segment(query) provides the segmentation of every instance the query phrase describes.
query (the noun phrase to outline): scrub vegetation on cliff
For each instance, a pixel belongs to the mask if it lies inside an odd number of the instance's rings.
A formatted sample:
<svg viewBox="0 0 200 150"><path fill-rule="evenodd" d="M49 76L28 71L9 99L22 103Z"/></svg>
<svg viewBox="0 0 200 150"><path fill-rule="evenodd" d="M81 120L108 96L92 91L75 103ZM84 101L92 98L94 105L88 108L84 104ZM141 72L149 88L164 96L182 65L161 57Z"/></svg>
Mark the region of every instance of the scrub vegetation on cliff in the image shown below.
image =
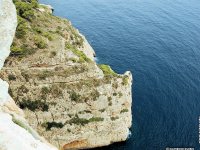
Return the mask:
<svg viewBox="0 0 200 150"><path fill-rule="evenodd" d="M48 49L48 42L51 41L59 35L60 35L68 40L65 42L70 44L72 48L70 49L80 57L81 61L85 61L83 60L89 61L89 59L82 53L74 48L75 46L81 47L83 44L83 39L71 25L69 21L53 16L48 12L42 13L46 8L43 6L39 5L37 0L14 0L13 2L15 3L17 11L18 23L16 34L14 41L11 48L11 52L12 56L22 57L28 55L35 53L37 50L42 49ZM54 56L56 55L54 50L54 52L51 52L51 55ZM63 21L64 25L59 22Z"/></svg>

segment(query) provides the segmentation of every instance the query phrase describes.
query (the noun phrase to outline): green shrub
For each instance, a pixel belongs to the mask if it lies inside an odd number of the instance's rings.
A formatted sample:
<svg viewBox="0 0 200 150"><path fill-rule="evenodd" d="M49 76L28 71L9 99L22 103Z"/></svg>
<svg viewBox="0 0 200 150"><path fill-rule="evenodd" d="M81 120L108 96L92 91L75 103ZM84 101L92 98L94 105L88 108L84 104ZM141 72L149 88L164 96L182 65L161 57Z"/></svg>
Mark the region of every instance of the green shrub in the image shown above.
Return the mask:
<svg viewBox="0 0 200 150"><path fill-rule="evenodd" d="M69 121L68 122L69 124L84 125L85 125L92 122L97 122L104 121L104 118L98 117L93 117L88 120L89 119L79 118L78 115L77 115Z"/></svg>
<svg viewBox="0 0 200 150"><path fill-rule="evenodd" d="M36 51L36 49L30 46L32 45L28 44L24 43L26 44L21 45L21 47L19 47L23 50L21 54L21 55L25 56L26 55L30 55L35 53Z"/></svg>
<svg viewBox="0 0 200 150"><path fill-rule="evenodd" d="M18 16L17 15L18 23L15 35L16 35L16 37L20 39L20 38L24 38L28 31L28 24L27 23L22 17Z"/></svg>
<svg viewBox="0 0 200 150"><path fill-rule="evenodd" d="M104 118L98 117L93 117L89 119L89 122L97 122L104 121Z"/></svg>
<svg viewBox="0 0 200 150"><path fill-rule="evenodd" d="M106 109L105 108L103 109L98 110L101 112L105 112Z"/></svg>
<svg viewBox="0 0 200 150"><path fill-rule="evenodd" d="M17 10L17 14L23 18L24 18L30 21L33 19L34 15L34 10L33 12L32 7L29 3L25 2L21 2L19 1L15 3L16 8Z"/></svg>
<svg viewBox="0 0 200 150"><path fill-rule="evenodd" d="M113 96L117 96L117 93L113 93Z"/></svg>
<svg viewBox="0 0 200 150"><path fill-rule="evenodd" d="M83 118L75 117L73 118L67 123L72 124L81 125L85 125L89 123L89 120Z"/></svg>
<svg viewBox="0 0 200 150"><path fill-rule="evenodd" d="M122 92L117 93L119 94L119 97L122 97L123 96Z"/></svg>
<svg viewBox="0 0 200 150"><path fill-rule="evenodd" d="M111 106L112 104L112 97L108 97L108 105Z"/></svg>
<svg viewBox="0 0 200 150"><path fill-rule="evenodd" d="M32 8L38 8L39 6L38 0L28 0L31 2Z"/></svg>
<svg viewBox="0 0 200 150"><path fill-rule="evenodd" d="M54 128L52 127L57 128L63 128L64 126L64 124L60 122L56 122L54 121L52 122L47 122L42 124L42 126L46 128L47 132L49 130L51 130L51 128Z"/></svg>
<svg viewBox="0 0 200 150"><path fill-rule="evenodd" d="M12 45L11 48L11 55L14 56L22 56L20 57L25 56L26 56L26 55L35 53L35 49L30 47L28 44L24 44L19 47L15 45Z"/></svg>
<svg viewBox="0 0 200 150"><path fill-rule="evenodd" d="M112 97L108 97L108 101L111 101L112 99Z"/></svg>
<svg viewBox="0 0 200 150"><path fill-rule="evenodd" d="M49 88L44 86L43 88L42 86L41 93L46 95L47 94L50 92Z"/></svg>
<svg viewBox="0 0 200 150"><path fill-rule="evenodd" d="M77 63L77 59L75 58L70 58L69 60L75 63L76 61Z"/></svg>
<svg viewBox="0 0 200 150"><path fill-rule="evenodd" d="M56 51L52 51L50 55L51 58L55 57L57 55Z"/></svg>
<svg viewBox="0 0 200 150"><path fill-rule="evenodd" d="M47 43L41 38L43 37L37 36L34 37L35 44L38 48L43 49L47 47Z"/></svg>
<svg viewBox="0 0 200 150"><path fill-rule="evenodd" d="M87 62L91 62L91 59L90 59L81 51L75 48L76 47L68 43L66 43L65 46L66 48L71 50L73 53L79 57L79 62L81 63L86 61Z"/></svg>
<svg viewBox="0 0 200 150"><path fill-rule="evenodd" d="M52 41L53 39L53 35L52 34L48 32L44 32L42 35L47 38L48 38L49 41Z"/></svg>
<svg viewBox="0 0 200 150"><path fill-rule="evenodd" d="M117 89L118 87L118 82L114 82L112 85L113 88Z"/></svg>
<svg viewBox="0 0 200 150"><path fill-rule="evenodd" d="M120 113L123 113L128 112L128 109L123 109L123 111L122 109Z"/></svg>
<svg viewBox="0 0 200 150"><path fill-rule="evenodd" d="M24 1L14 0L13 3L14 1L17 10L17 14L23 18L28 20L31 21L32 21L32 20L34 17L34 9L38 7L38 1L36 0L30 0Z"/></svg>
<svg viewBox="0 0 200 150"><path fill-rule="evenodd" d="M23 71L22 70L21 75L25 78L26 82L28 82L30 77L29 76L27 72Z"/></svg>
<svg viewBox="0 0 200 150"><path fill-rule="evenodd" d="M111 120L114 121L120 118L117 116L115 117L111 117Z"/></svg>
<svg viewBox="0 0 200 150"><path fill-rule="evenodd" d="M19 105L21 109L26 109L26 108L32 111L40 110L43 111L48 111L49 107L44 101L38 100L34 101L28 100L23 99L20 103L19 101Z"/></svg>
<svg viewBox="0 0 200 150"><path fill-rule="evenodd" d="M95 90L94 90L90 93L92 94L90 94L94 101L97 100L97 99L100 95L99 91Z"/></svg>
<svg viewBox="0 0 200 150"><path fill-rule="evenodd" d="M80 100L80 95L75 92L76 91L71 91L70 94L70 98L72 101L79 102Z"/></svg>
<svg viewBox="0 0 200 150"><path fill-rule="evenodd" d="M79 61L82 62L87 61L85 62L90 62L91 61L82 51L75 49L71 49L73 53L79 57Z"/></svg>
<svg viewBox="0 0 200 150"><path fill-rule="evenodd" d="M24 53L23 49L21 47L15 46L12 45L11 48L11 55L20 55Z"/></svg>
<svg viewBox="0 0 200 150"><path fill-rule="evenodd" d="M44 33L43 32L42 29L38 27L34 27L33 30L34 31L40 34Z"/></svg>
<svg viewBox="0 0 200 150"><path fill-rule="evenodd" d="M116 73L112 70L110 66L103 64L99 64L101 65L98 65L101 70L102 70L105 75L117 76L117 73Z"/></svg>
<svg viewBox="0 0 200 150"><path fill-rule="evenodd" d="M65 48L68 49L73 49L74 47L70 44L66 42L65 44Z"/></svg>
<svg viewBox="0 0 200 150"><path fill-rule="evenodd" d="M10 74L9 73L8 78L11 82L11 80L16 80L16 79L15 75Z"/></svg>
<svg viewBox="0 0 200 150"><path fill-rule="evenodd" d="M122 81L122 85L128 85L128 76L123 76Z"/></svg>

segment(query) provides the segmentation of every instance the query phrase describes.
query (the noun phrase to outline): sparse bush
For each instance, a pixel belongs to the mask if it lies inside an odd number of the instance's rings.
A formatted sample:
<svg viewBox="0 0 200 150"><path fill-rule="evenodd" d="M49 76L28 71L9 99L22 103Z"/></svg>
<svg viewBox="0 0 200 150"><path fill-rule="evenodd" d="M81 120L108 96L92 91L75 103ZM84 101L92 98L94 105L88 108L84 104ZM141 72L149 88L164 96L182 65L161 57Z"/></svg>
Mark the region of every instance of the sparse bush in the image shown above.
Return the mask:
<svg viewBox="0 0 200 150"><path fill-rule="evenodd" d="M68 123L71 124L81 125L85 125L89 123L89 120L83 118L75 117L71 119L70 119Z"/></svg>
<svg viewBox="0 0 200 150"><path fill-rule="evenodd" d="M117 96L117 93L113 93L113 96Z"/></svg>
<svg viewBox="0 0 200 150"><path fill-rule="evenodd" d="M108 105L111 106L112 104L112 97L108 97Z"/></svg>
<svg viewBox="0 0 200 150"><path fill-rule="evenodd" d="M106 109L105 108L103 109L98 110L101 112L105 112Z"/></svg>
<svg viewBox="0 0 200 150"><path fill-rule="evenodd" d="M56 56L57 55L56 51L52 51L50 57L52 58Z"/></svg>
<svg viewBox="0 0 200 150"><path fill-rule="evenodd" d="M72 101L79 102L80 100L80 95L75 92L76 91L71 91L70 94L70 98Z"/></svg>
<svg viewBox="0 0 200 150"><path fill-rule="evenodd" d="M26 108L32 111L40 110L43 111L48 111L49 107L44 101L38 100L34 101L28 100L23 99L20 103L19 101L19 105L21 109L26 109Z"/></svg>
<svg viewBox="0 0 200 150"><path fill-rule="evenodd" d="M118 87L118 83L116 82L115 81L112 85L113 88L117 89Z"/></svg>
<svg viewBox="0 0 200 150"><path fill-rule="evenodd" d="M48 38L49 41L52 41L53 39L53 35L52 34L48 32L44 32L42 35L47 38Z"/></svg>
<svg viewBox="0 0 200 150"><path fill-rule="evenodd" d="M49 88L45 86L43 88L42 86L41 93L46 95L47 94L50 92Z"/></svg>
<svg viewBox="0 0 200 150"><path fill-rule="evenodd" d="M89 119L89 122L97 122L104 121L104 118L98 117L93 117Z"/></svg>
<svg viewBox="0 0 200 150"><path fill-rule="evenodd" d="M97 100L97 99L100 95L99 91L95 90L94 89L91 93L91 97L92 97L94 101Z"/></svg>
<svg viewBox="0 0 200 150"><path fill-rule="evenodd" d="M104 118L98 117L93 117L88 120L89 119L79 118L78 115L77 115L69 121L67 122L70 124L83 125L83 126L89 123L93 122L97 122L104 121Z"/></svg>
<svg viewBox="0 0 200 150"><path fill-rule="evenodd" d="M112 97L108 97L108 101L111 101L112 99Z"/></svg>
<svg viewBox="0 0 200 150"><path fill-rule="evenodd" d="M66 50L67 49L71 49L74 48L72 45L66 42L65 45Z"/></svg>
<svg viewBox="0 0 200 150"><path fill-rule="evenodd" d="M24 72L21 72L21 74L25 79L27 83L29 81L29 77L28 73Z"/></svg>
<svg viewBox="0 0 200 150"><path fill-rule="evenodd" d="M8 78L11 82L12 79L12 81L16 80L16 79L15 75L10 74L9 73Z"/></svg>
<svg viewBox="0 0 200 150"><path fill-rule="evenodd" d="M85 113L93 113L89 110L84 110Z"/></svg>
<svg viewBox="0 0 200 150"><path fill-rule="evenodd" d="M122 92L117 93L119 94L119 97L122 97L123 96Z"/></svg>
<svg viewBox="0 0 200 150"><path fill-rule="evenodd" d="M75 58L70 58L69 60L75 63L76 61L77 63L77 59Z"/></svg>
<svg viewBox="0 0 200 150"><path fill-rule="evenodd" d="M120 118L117 116L115 117L111 117L111 120L114 121Z"/></svg>
<svg viewBox="0 0 200 150"><path fill-rule="evenodd" d="M66 130L69 132L71 132L71 130L69 129Z"/></svg>
<svg viewBox="0 0 200 150"><path fill-rule="evenodd" d="M123 111L122 109L120 113L123 113L128 112L128 109L123 109Z"/></svg>
<svg viewBox="0 0 200 150"><path fill-rule="evenodd" d="M50 128L63 128L64 126L65 125L61 122L57 122L53 121L54 122L47 122L42 124L43 127L45 127L47 131L50 130L52 129Z"/></svg>

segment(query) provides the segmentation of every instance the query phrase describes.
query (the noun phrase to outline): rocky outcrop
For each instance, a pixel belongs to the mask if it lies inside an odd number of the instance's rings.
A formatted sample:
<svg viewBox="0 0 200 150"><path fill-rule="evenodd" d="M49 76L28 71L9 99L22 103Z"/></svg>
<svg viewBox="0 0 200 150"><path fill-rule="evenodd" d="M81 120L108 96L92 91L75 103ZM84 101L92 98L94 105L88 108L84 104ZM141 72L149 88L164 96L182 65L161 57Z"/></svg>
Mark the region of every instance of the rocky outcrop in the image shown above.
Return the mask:
<svg viewBox="0 0 200 150"><path fill-rule="evenodd" d="M9 55L10 51L9 52L10 46L11 44L14 36L15 30L17 23L16 16L16 12L13 5L11 1L1 0L0 3L0 37L1 35L0 44L1 48L0 53L1 58L0 59L0 68L2 68L5 60Z"/></svg>
<svg viewBox="0 0 200 150"><path fill-rule="evenodd" d="M0 73L0 76L9 83L10 87L9 92L14 101L10 97L5 90L5 92L10 101L9 104L2 106L0 110L5 113L6 121L10 124L9 128L18 128L20 134L28 136L26 146L30 146L31 141L39 149L44 146L42 150L47 149L48 143L38 135L41 135L50 143L59 148L64 150L71 149L86 149L108 145L114 142L126 141L132 122L131 112L132 100L131 90L132 76L130 72L120 75L116 73L107 65L97 65L94 61L94 51L87 41L84 36L79 33L71 24L68 20L59 18L52 15L45 6L37 5L34 4L29 12L34 13L30 16L18 16L20 21L13 44L11 48L11 54ZM28 122L23 119L23 111ZM1 124L4 128L5 123L0 124L0 135L1 133ZM17 9L21 7L18 2ZM49 149L55 149L51 145ZM15 105L14 100L20 108ZM23 143L19 146L24 146Z"/></svg>
<svg viewBox="0 0 200 150"><path fill-rule="evenodd" d="M24 118L24 114L22 110L18 107L9 95L8 92L8 84L4 81L0 79L0 150L14 150L12 149L21 150L57 150L51 146L32 129L28 124ZM0 0L0 68L2 68L4 62L7 56L9 55L10 51L10 46L12 42L15 33L15 29L17 25L17 20L16 11L14 6L11 0Z"/></svg>

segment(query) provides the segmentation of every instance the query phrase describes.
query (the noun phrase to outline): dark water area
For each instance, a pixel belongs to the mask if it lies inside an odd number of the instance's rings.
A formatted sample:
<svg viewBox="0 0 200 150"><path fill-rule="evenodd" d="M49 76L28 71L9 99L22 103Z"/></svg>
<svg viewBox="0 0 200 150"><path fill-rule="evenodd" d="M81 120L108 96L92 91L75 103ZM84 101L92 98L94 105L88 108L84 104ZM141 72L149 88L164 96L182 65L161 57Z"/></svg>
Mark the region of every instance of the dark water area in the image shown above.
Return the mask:
<svg viewBox="0 0 200 150"><path fill-rule="evenodd" d="M123 73L127 70L132 71L134 79L133 88L133 116L132 137L126 142L103 148L109 150L163 150L167 147L191 147L196 149L200 149L199 138L199 123L198 119L200 115L200 0L103 0L40 0L41 3L50 4L55 8L54 14L58 16L65 17L72 21L73 25L83 33L96 51L98 63L105 63L111 65L114 70L119 73Z"/></svg>

